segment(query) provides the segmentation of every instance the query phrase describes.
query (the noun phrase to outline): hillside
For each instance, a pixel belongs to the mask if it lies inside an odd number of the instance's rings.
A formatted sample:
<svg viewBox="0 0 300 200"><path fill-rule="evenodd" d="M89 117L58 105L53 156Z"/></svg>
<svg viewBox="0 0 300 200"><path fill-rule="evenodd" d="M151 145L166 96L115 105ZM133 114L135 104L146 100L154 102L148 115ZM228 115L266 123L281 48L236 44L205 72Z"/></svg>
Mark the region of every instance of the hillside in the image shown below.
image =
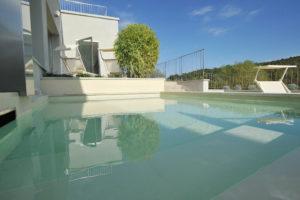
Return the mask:
<svg viewBox="0 0 300 200"><path fill-rule="evenodd" d="M298 65L296 66L300 67L300 56L294 56L296 57L292 57L284 59L282 59L268 62L264 62L258 64L260 65Z"/></svg>

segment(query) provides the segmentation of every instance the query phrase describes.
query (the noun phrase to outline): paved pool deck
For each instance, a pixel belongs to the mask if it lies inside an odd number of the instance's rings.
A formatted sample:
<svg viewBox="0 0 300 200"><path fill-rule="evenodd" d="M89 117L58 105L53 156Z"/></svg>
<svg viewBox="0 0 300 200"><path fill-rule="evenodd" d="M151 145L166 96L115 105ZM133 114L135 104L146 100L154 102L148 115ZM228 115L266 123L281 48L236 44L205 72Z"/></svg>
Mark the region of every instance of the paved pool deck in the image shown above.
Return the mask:
<svg viewBox="0 0 300 200"><path fill-rule="evenodd" d="M300 148L298 148L256 172L255 174L245 179L241 182L230 188L225 191L216 198L216 200L241 200L266 199L298 199L300 196L300 192L299 188L300 182Z"/></svg>

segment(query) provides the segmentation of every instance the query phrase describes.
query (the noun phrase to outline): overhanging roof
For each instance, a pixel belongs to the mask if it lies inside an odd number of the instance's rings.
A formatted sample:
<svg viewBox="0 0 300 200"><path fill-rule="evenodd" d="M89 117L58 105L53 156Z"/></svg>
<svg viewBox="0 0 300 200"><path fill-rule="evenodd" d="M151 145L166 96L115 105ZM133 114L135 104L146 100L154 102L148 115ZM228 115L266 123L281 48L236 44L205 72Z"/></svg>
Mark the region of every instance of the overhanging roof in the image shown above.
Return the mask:
<svg viewBox="0 0 300 200"><path fill-rule="evenodd" d="M290 68L294 68L298 67L295 65L266 65L264 66L260 66L257 68L262 69L282 69Z"/></svg>

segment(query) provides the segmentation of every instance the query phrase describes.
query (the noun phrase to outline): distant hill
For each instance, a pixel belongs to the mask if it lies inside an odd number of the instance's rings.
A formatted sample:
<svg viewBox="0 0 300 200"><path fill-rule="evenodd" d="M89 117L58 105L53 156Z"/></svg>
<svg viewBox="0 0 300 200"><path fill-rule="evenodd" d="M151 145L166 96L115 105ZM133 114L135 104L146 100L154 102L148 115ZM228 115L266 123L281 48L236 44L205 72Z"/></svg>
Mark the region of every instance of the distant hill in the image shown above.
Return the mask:
<svg viewBox="0 0 300 200"><path fill-rule="evenodd" d="M292 83L300 85L300 56L293 57L272 61L265 62L255 63L251 61L246 61L232 65L227 65L216 68L210 69L205 69L205 78L210 79L210 87L215 88L221 88L226 85L231 86L229 87L233 88L238 85L245 89L254 84L253 82L256 72L255 67L259 65L297 65L297 68L289 70L284 80L287 85ZM202 69L186 73L184 73L181 75L176 74L169 77L168 76L168 80L195 80L203 78L202 75ZM281 76L281 72L270 70L262 75L261 79L266 80L277 80Z"/></svg>
<svg viewBox="0 0 300 200"><path fill-rule="evenodd" d="M258 63L260 65L298 65L296 66L300 67L300 56L294 56L296 57L292 57L278 60L266 62Z"/></svg>

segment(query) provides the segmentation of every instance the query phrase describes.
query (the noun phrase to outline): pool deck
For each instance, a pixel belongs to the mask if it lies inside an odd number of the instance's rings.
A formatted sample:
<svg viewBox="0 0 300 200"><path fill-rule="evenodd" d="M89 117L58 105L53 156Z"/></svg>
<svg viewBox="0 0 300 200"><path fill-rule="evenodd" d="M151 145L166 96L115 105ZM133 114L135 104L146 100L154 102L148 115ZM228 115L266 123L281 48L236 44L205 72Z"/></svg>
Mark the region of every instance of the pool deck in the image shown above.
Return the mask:
<svg viewBox="0 0 300 200"><path fill-rule="evenodd" d="M255 174L245 179L241 182L225 191L216 198L216 200L237 200L244 199L242 200L265 199L298 199L300 195L299 184L300 186L300 147L272 163L256 172Z"/></svg>

